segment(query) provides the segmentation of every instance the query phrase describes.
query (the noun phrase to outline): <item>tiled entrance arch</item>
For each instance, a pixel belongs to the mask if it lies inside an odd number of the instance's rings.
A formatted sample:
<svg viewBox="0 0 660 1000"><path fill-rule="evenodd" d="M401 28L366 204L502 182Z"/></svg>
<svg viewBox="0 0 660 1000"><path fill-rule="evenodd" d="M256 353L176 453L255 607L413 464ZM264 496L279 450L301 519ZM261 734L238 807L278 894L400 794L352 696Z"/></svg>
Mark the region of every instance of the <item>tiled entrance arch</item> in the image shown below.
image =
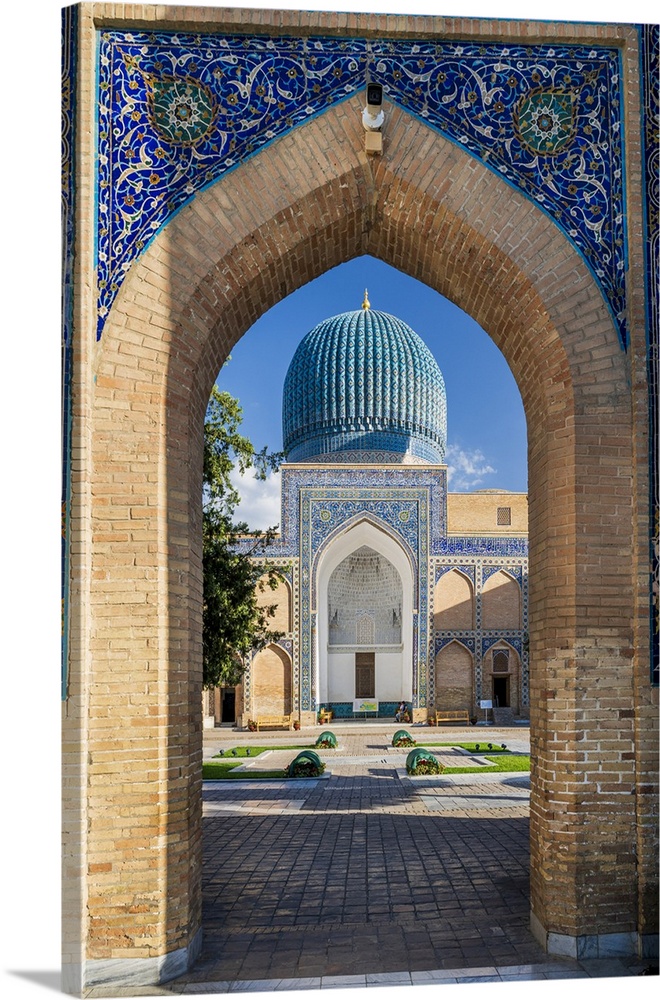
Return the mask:
<svg viewBox="0 0 660 1000"><path fill-rule="evenodd" d="M73 487L82 544L73 579L79 608L66 727L81 734L77 786L67 798L71 864L82 858L87 874L69 879L70 911L85 914L66 923L65 963L72 969L68 984L167 978L193 960L199 948L201 856L201 452L203 419L211 385L230 348L265 310L301 285L345 260L369 252L428 284L470 312L502 350L518 382L528 421L530 489L530 668L532 716L531 889L533 930L551 951L581 953L611 942L632 948L648 926L650 905L639 902L647 877L635 855L642 792L633 739L643 655L633 647L636 609L633 422L629 365L598 287L583 260L545 214L476 160L401 109L389 109L383 157L366 159L357 100L340 104L276 141L197 196L168 223L131 267L108 315L100 345L80 347L78 384L84 412L76 439L80 465ZM75 841L71 816L83 816Z"/></svg>

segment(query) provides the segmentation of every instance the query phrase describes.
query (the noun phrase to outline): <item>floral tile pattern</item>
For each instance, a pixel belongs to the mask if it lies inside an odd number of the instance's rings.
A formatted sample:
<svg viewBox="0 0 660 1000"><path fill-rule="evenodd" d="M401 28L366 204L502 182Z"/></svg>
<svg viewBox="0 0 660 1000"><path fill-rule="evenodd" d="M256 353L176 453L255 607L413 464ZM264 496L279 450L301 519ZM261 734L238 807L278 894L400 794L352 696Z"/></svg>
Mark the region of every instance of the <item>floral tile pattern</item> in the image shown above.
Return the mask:
<svg viewBox="0 0 660 1000"><path fill-rule="evenodd" d="M71 469L71 434L72 416L71 393L73 318L73 283L75 215L75 81L77 58L77 33L78 7L64 7L61 13L62 52L61 56L62 100L61 162L62 166L61 186L62 190L62 318L61 369L62 391L62 489L61 590L62 612L61 657L61 698L66 699L68 686L68 639L69 583Z"/></svg>
<svg viewBox="0 0 660 1000"><path fill-rule="evenodd" d="M651 514L650 540L651 626L651 682L657 686L660 680L660 586L659 582L660 564L660 502L658 491L659 403L660 363L660 304L657 286L660 264L660 25L645 25L640 29L642 65L642 101L644 120L644 173L646 197L645 223L647 330L647 360L650 422L649 435L650 508Z"/></svg>
<svg viewBox="0 0 660 1000"><path fill-rule="evenodd" d="M388 100L402 107L471 153L526 195L561 227L593 272L626 347L624 194L619 52L615 48L541 45L527 46L355 38L231 36L104 30L99 34L98 199L98 337L127 269L164 223L195 194L279 136L364 88L366 77L382 84Z"/></svg>

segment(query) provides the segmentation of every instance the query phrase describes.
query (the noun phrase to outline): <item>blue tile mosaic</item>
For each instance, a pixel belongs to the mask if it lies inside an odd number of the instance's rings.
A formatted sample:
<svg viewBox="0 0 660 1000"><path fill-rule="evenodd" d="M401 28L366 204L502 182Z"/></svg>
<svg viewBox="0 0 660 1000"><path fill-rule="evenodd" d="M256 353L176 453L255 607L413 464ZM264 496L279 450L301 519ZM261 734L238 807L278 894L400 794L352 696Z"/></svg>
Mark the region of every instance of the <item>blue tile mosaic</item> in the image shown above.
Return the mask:
<svg viewBox="0 0 660 1000"><path fill-rule="evenodd" d="M514 633L498 632L500 633L483 635L481 640L482 646L482 656L495 645L503 641L507 642L511 646L521 655L523 642L523 636L519 633Z"/></svg>
<svg viewBox="0 0 660 1000"><path fill-rule="evenodd" d="M487 566L484 566L482 572L482 582L484 583L493 575L501 571L502 571L515 578L520 583L522 578L523 570L522 565L512 566L491 565Z"/></svg>
<svg viewBox="0 0 660 1000"><path fill-rule="evenodd" d="M71 392L73 319L73 274L75 239L75 139L78 6L63 8L61 13L62 57L61 69L62 83L62 119L61 142L62 180L62 321L61 368L62 390L62 491L61 590L62 612L61 657L61 697L66 700L68 688L68 660L70 544L71 458L71 436L72 414Z"/></svg>
<svg viewBox="0 0 660 1000"><path fill-rule="evenodd" d="M445 633L438 632L435 636L434 641L434 655L437 656L438 652L453 641L458 641L474 654L476 647L476 637L471 633L462 634L459 630Z"/></svg>
<svg viewBox="0 0 660 1000"><path fill-rule="evenodd" d="M375 524L383 526L387 532L399 535L413 563L417 563L419 556L419 544L420 500L423 504L428 497L418 491L401 487L397 494L387 490L388 496L375 497L373 488L362 492L358 486L349 490L337 490L334 498L330 499L326 497L319 501L314 496L314 492L304 488L304 494L315 500L311 507L311 539L316 563L321 550L338 534L348 529L350 525L367 517Z"/></svg>
<svg viewBox="0 0 660 1000"><path fill-rule="evenodd" d="M556 222L586 261L600 287L625 347L627 343L625 291L626 250L620 57L616 48L561 45L524 46L486 43L348 38L197 35L156 31L134 32L106 29L98 37L98 337L127 269L164 223L194 195L279 136L364 88L366 76L383 85L388 100L401 106L477 158L519 190Z"/></svg>
<svg viewBox="0 0 660 1000"><path fill-rule="evenodd" d="M317 706L317 710L320 709L331 710L336 720L348 719L375 718L394 719L394 715L398 708L398 702L379 702L379 707L377 712L363 713L356 714L353 709L353 702L325 702ZM329 722L329 728L333 725Z"/></svg>
<svg viewBox="0 0 660 1000"><path fill-rule="evenodd" d="M298 345L286 375L283 393L283 446L289 462L299 462L313 457L321 461L325 454L373 450L414 455L432 464L443 464L446 441L446 395L443 377L435 359L419 336L405 323L391 315L364 307L325 320L309 332Z"/></svg>
<svg viewBox="0 0 660 1000"><path fill-rule="evenodd" d="M384 84L388 96L451 138L513 184L556 221L583 256L602 289L624 346L627 341L625 307L625 235L623 210L622 103L620 92L620 57L616 49L548 45L528 46L461 43L382 43L373 55L372 78Z"/></svg>
<svg viewBox="0 0 660 1000"><path fill-rule="evenodd" d="M433 555L454 556L472 555L479 556L518 556L526 558L528 554L528 540L524 538L491 537L485 536L476 537L472 536L463 537L453 536L455 537L434 539L432 551Z"/></svg>
<svg viewBox="0 0 660 1000"><path fill-rule="evenodd" d="M457 570L469 578L474 586L475 578L475 565L454 565L448 564L446 565L436 565L435 570L435 582L436 584L443 575L452 570Z"/></svg>
<svg viewBox="0 0 660 1000"><path fill-rule="evenodd" d="M660 26L646 25L640 28L641 70L643 127L643 159L645 190L646 313L647 317L647 367L650 423L649 439L650 507L651 516L650 537L650 591L652 595L650 631L651 661L651 682L657 686L660 679L660 539L660 501L658 491L658 450L660 446L659 424L660 346L660 304L658 294L658 277L660 273L660 108L659 91L660 69Z"/></svg>

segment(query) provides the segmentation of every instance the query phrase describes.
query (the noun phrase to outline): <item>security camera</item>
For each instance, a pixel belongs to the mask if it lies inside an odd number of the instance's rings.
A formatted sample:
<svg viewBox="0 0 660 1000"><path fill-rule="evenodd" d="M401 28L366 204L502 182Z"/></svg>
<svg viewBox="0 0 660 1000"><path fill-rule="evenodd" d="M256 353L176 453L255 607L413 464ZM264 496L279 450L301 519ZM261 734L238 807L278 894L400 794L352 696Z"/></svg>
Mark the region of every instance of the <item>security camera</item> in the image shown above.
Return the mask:
<svg viewBox="0 0 660 1000"><path fill-rule="evenodd" d="M383 89L382 85L375 83L369 83L367 87L367 105L370 106L370 110L372 114L376 114L382 107L383 99Z"/></svg>
<svg viewBox="0 0 660 1000"><path fill-rule="evenodd" d="M380 130L384 121L384 113L382 109L383 99L383 89L382 85L375 83L368 83L366 93L366 106L363 111L362 116L363 127L367 132Z"/></svg>

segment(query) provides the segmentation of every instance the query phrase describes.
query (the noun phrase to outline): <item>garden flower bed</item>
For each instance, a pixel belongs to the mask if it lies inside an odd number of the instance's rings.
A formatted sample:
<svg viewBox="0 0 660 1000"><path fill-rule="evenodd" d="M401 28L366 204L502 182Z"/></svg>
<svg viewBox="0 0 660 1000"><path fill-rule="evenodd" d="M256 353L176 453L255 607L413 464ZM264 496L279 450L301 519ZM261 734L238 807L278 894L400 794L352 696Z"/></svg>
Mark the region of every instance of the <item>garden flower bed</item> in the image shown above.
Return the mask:
<svg viewBox="0 0 660 1000"><path fill-rule="evenodd" d="M416 742L406 730L399 730L394 734L391 746L400 748L403 747L412 747L416 746Z"/></svg>

